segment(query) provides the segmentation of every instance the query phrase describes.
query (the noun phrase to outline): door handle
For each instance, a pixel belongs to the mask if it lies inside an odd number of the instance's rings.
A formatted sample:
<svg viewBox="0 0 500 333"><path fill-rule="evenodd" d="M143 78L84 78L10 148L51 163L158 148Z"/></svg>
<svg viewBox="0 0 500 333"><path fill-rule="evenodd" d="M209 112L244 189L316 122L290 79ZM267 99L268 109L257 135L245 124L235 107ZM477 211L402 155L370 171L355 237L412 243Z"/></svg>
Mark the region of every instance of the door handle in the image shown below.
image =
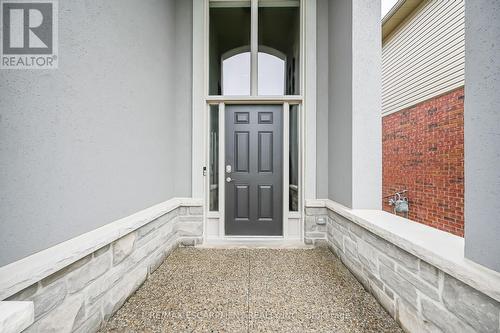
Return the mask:
<svg viewBox="0 0 500 333"><path fill-rule="evenodd" d="M229 163L227 166L226 164L226 173L228 173L228 174L232 172L232 167Z"/></svg>
<svg viewBox="0 0 500 333"><path fill-rule="evenodd" d="M227 177L226 180L227 184L228 183L232 182L232 178L231 177Z"/></svg>

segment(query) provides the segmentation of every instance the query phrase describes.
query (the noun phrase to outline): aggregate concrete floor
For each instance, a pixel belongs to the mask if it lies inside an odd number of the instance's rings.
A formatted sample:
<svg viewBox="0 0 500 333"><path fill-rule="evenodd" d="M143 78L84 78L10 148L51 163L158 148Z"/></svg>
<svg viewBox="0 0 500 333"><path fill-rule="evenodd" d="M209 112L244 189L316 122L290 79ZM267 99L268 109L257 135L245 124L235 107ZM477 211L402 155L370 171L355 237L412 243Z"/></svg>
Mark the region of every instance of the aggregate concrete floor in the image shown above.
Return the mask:
<svg viewBox="0 0 500 333"><path fill-rule="evenodd" d="M102 332L402 332L396 323L363 288L339 260L326 248L297 250L283 249L214 249L178 248L167 259L108 322Z"/></svg>

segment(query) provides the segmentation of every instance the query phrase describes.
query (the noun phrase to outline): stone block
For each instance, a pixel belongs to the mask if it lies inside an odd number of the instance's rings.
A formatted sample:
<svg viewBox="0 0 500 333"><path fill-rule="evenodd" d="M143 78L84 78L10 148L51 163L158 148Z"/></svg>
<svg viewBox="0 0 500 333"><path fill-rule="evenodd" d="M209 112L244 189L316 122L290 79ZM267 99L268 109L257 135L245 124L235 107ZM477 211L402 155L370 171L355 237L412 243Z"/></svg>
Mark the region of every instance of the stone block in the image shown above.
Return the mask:
<svg viewBox="0 0 500 333"><path fill-rule="evenodd" d="M203 233L203 224L198 222L178 222L174 229L177 231L180 236L201 236Z"/></svg>
<svg viewBox="0 0 500 333"><path fill-rule="evenodd" d="M334 232L334 228L331 224L327 224L327 227L326 232L328 235L332 235Z"/></svg>
<svg viewBox="0 0 500 333"><path fill-rule="evenodd" d="M188 237L186 238L182 238L180 242L181 246L188 247L196 246L197 245L202 244L203 240L203 238L201 237Z"/></svg>
<svg viewBox="0 0 500 333"><path fill-rule="evenodd" d="M34 295L35 295L38 289L39 285L38 283L35 283L30 286L26 288L7 298L6 301L24 301L29 299Z"/></svg>
<svg viewBox="0 0 500 333"><path fill-rule="evenodd" d="M55 308L61 304L66 297L67 291L66 283L63 279L59 279L59 280L52 283L48 286L44 288L40 288L36 294L28 299L34 302L35 321L36 321Z"/></svg>
<svg viewBox="0 0 500 333"><path fill-rule="evenodd" d="M116 241L113 244L113 265L117 265L121 262L132 253L134 249L134 245L136 241L136 233L132 232Z"/></svg>
<svg viewBox="0 0 500 333"><path fill-rule="evenodd" d="M331 241L329 241L328 246L329 250L338 258L343 254L341 250L336 247Z"/></svg>
<svg viewBox="0 0 500 333"><path fill-rule="evenodd" d="M371 246L361 239L358 239L357 244L358 255L359 259L366 269L372 273L376 274L378 272L377 257L376 255L377 251Z"/></svg>
<svg viewBox="0 0 500 333"><path fill-rule="evenodd" d="M347 237L344 237L344 249L345 255L350 257L351 260L358 260L358 254L357 245L354 241Z"/></svg>
<svg viewBox="0 0 500 333"><path fill-rule="evenodd" d="M370 282L370 285L376 286L378 289L383 290L384 285L382 281L372 273L366 270L364 266L363 268L363 271L365 275L366 275Z"/></svg>
<svg viewBox="0 0 500 333"><path fill-rule="evenodd" d="M86 304L89 306L98 306L100 300L105 293L115 285L122 279L130 268L125 265L124 263L131 260L127 259L119 265L114 267L103 276L97 281L95 281L88 286L85 292L86 294Z"/></svg>
<svg viewBox="0 0 500 333"><path fill-rule="evenodd" d="M407 303L401 299L398 299L396 305L397 306L396 319L400 326L407 332L430 333L441 333L443 332L430 322L426 320L422 320L419 315L417 309Z"/></svg>
<svg viewBox="0 0 500 333"><path fill-rule="evenodd" d="M385 267L389 268L394 271L396 270L396 266L395 262L391 259L379 253L378 254L378 262L382 265L387 266Z"/></svg>
<svg viewBox="0 0 500 333"><path fill-rule="evenodd" d="M305 236L311 239L324 239L326 238L326 234L323 232L307 232Z"/></svg>
<svg viewBox="0 0 500 333"><path fill-rule="evenodd" d="M382 281L386 284L398 295L403 298L411 305L417 309L417 294L416 287L408 281L384 265L380 265L380 277Z"/></svg>
<svg viewBox="0 0 500 333"><path fill-rule="evenodd" d="M331 225L332 229L332 234L336 234L348 236L348 230L341 225L335 222L334 221Z"/></svg>
<svg viewBox="0 0 500 333"><path fill-rule="evenodd" d="M385 293L389 298L394 299L394 292L390 290L390 288L386 285L385 284L383 289Z"/></svg>
<svg viewBox="0 0 500 333"><path fill-rule="evenodd" d="M155 232L152 236L147 243L141 244L135 248L135 249L131 254L121 265L128 267L128 269L132 269L135 265L142 262L149 256L160 248L165 246L163 239L161 234Z"/></svg>
<svg viewBox="0 0 500 333"><path fill-rule="evenodd" d="M67 297L61 305L60 305L41 319L37 321L25 331L29 333L33 332L54 333L72 332L74 324L80 310L83 305L83 297L80 293L72 296Z"/></svg>
<svg viewBox="0 0 500 333"><path fill-rule="evenodd" d="M327 208L321 207L310 207L306 208L306 215L309 216L327 216L328 214Z"/></svg>
<svg viewBox="0 0 500 333"><path fill-rule="evenodd" d="M175 228L177 223L174 218L171 222L164 224L154 231L141 238L136 240L135 246L135 250L136 249L140 248L153 241L157 241L159 239L164 239L168 237L172 234L175 234L176 232Z"/></svg>
<svg viewBox="0 0 500 333"><path fill-rule="evenodd" d="M349 227L352 223L352 222L340 215L336 213L333 213L331 216L329 215L334 222L335 223L338 225L342 226L346 231L346 235L348 233Z"/></svg>
<svg viewBox="0 0 500 333"><path fill-rule="evenodd" d="M152 221L151 221L140 228L136 231L137 235L137 239L141 239L149 235L150 235L150 233L158 228L162 225L166 223L162 217L160 217L156 219Z"/></svg>
<svg viewBox="0 0 500 333"><path fill-rule="evenodd" d="M183 206L178 208L177 207L178 216L184 216L188 214L188 208Z"/></svg>
<svg viewBox="0 0 500 333"><path fill-rule="evenodd" d="M305 230L308 231L312 231L312 229L316 223L316 218L315 216L311 216L307 215L305 218Z"/></svg>
<svg viewBox="0 0 500 333"><path fill-rule="evenodd" d="M87 310L86 308L84 299L82 298L82 302L80 307L75 317L73 324L73 329L82 325L86 318L86 314ZM81 296L83 297L83 295L79 295Z"/></svg>
<svg viewBox="0 0 500 333"><path fill-rule="evenodd" d="M408 270L414 273L418 273L418 267L419 259L413 255L407 252L379 237L371 233L365 233L364 240L371 245L376 248L384 254L394 260L400 265L404 267Z"/></svg>
<svg viewBox="0 0 500 333"><path fill-rule="evenodd" d="M103 320L100 311L89 316L89 318L84 321L80 327L77 328L72 332L77 333L94 333L98 331Z"/></svg>
<svg viewBox="0 0 500 333"><path fill-rule="evenodd" d="M160 251L160 252L156 254L152 257L151 262L149 266L149 274L152 274L164 261L166 256L164 251Z"/></svg>
<svg viewBox="0 0 500 333"><path fill-rule="evenodd" d="M41 281L42 286L47 286L56 281L64 277L68 274L85 265L92 259L92 254L90 254L86 256L67 266L56 272L45 278Z"/></svg>
<svg viewBox="0 0 500 333"><path fill-rule="evenodd" d="M192 215L203 215L203 207L199 206L192 206L190 207L189 208L189 214Z"/></svg>
<svg viewBox="0 0 500 333"><path fill-rule="evenodd" d="M160 228L166 224L173 222L174 218L177 217L178 213L176 209L163 215L148 223L137 230L137 237L139 240L149 235L152 231L157 229Z"/></svg>
<svg viewBox="0 0 500 333"><path fill-rule="evenodd" d="M188 238L184 238L186 239L181 239L180 244L183 247L192 247L196 245L196 239Z"/></svg>
<svg viewBox="0 0 500 333"><path fill-rule="evenodd" d="M187 222L196 223L203 223L203 217L201 216L193 216L188 215L184 216L180 216L175 219L176 221L176 223L183 223Z"/></svg>
<svg viewBox="0 0 500 333"><path fill-rule="evenodd" d="M127 258L117 265L108 270L107 272L96 281L92 282L85 290L86 294L86 301L88 306L94 306L104 299L106 293L119 283L133 270L140 264L147 269L150 262L148 258L151 254L160 248L159 244L162 244L161 248L169 247L169 242L163 242L158 236L154 242L150 242L144 246L133 251Z"/></svg>
<svg viewBox="0 0 500 333"><path fill-rule="evenodd" d="M97 257L104 254L110 250L111 246L111 244L109 244L107 245L102 247L93 253L94 257Z"/></svg>
<svg viewBox="0 0 500 333"><path fill-rule="evenodd" d="M356 236L358 238L363 238L364 234L366 233L365 229L356 224L352 222L351 222L348 227L350 232Z"/></svg>
<svg viewBox="0 0 500 333"><path fill-rule="evenodd" d="M376 286L372 284L370 284L370 290L372 294L379 303L386 311L392 318L395 318L396 310L396 308L394 300L388 297L381 289Z"/></svg>
<svg viewBox="0 0 500 333"><path fill-rule="evenodd" d="M428 283L436 287L439 285L439 271L435 266L431 265L426 262L422 260L420 260L419 265L419 273L420 277L426 281Z"/></svg>
<svg viewBox="0 0 500 333"><path fill-rule="evenodd" d="M72 272L67 275L67 287L69 293L74 293L82 289L101 276L111 267L111 254L112 253L108 252L104 254L92 259L90 262L78 269Z"/></svg>
<svg viewBox="0 0 500 333"><path fill-rule="evenodd" d="M133 270L127 273L122 280L121 280L113 287L103 296L103 307L104 319L106 320L120 308L132 293L136 291L142 284L146 279L148 274L148 270L146 266L139 266Z"/></svg>
<svg viewBox="0 0 500 333"><path fill-rule="evenodd" d="M344 250L343 239L343 235L340 233L335 232L332 236L331 241L337 248L338 249L343 252Z"/></svg>
<svg viewBox="0 0 500 333"><path fill-rule="evenodd" d="M397 270L397 274L409 282L417 288L421 292L425 295L434 300L439 301L439 293L437 288L430 285L424 281L424 280L398 265Z"/></svg>
<svg viewBox="0 0 500 333"><path fill-rule="evenodd" d="M500 303L496 301L456 279L446 274L444 280L443 294L442 296L445 307L451 312L474 328L477 332L498 332L500 319Z"/></svg>
<svg viewBox="0 0 500 333"><path fill-rule="evenodd" d="M366 276L363 271L361 263L355 259L352 259L343 255L342 254L341 259L342 261L349 270L363 286L368 291L370 287L368 278Z"/></svg>
<svg viewBox="0 0 500 333"><path fill-rule="evenodd" d="M467 333L480 332L482 331L477 331L467 324L463 322L444 308L429 300L423 298L421 301L422 310L422 314L425 319L431 322L443 332L448 333Z"/></svg>

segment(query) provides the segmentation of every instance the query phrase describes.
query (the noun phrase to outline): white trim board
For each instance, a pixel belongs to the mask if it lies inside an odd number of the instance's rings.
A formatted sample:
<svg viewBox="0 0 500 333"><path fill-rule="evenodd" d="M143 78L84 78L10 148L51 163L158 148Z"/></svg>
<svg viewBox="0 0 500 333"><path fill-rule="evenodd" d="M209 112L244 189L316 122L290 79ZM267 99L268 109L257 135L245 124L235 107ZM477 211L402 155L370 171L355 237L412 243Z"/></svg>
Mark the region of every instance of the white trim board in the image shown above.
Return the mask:
<svg viewBox="0 0 500 333"><path fill-rule="evenodd" d="M7 298L50 275L105 246L122 237L140 228L161 216L179 207L186 206L203 206L203 200L187 198L174 198L131 215L113 222L74 238L7 265L0 267L0 300Z"/></svg>
<svg viewBox="0 0 500 333"><path fill-rule="evenodd" d="M331 200L310 200L306 202L306 207L325 207L335 212L367 230L441 270L459 280L482 292L495 300L500 301L500 273L488 269L465 258L464 253L464 239L446 232L379 210L350 209Z"/></svg>

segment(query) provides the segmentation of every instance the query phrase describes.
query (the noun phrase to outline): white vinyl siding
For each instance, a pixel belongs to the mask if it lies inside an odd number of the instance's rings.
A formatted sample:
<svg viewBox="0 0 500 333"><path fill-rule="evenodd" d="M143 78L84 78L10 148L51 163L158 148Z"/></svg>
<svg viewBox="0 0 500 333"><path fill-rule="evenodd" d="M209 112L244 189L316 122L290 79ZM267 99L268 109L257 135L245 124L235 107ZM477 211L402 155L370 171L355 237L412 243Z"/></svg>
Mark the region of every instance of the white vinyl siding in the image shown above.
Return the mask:
<svg viewBox="0 0 500 333"><path fill-rule="evenodd" d="M384 41L383 50L383 87L382 114L386 115L414 105L464 85L465 43L465 7L464 0L428 0L418 7L413 14Z"/></svg>

